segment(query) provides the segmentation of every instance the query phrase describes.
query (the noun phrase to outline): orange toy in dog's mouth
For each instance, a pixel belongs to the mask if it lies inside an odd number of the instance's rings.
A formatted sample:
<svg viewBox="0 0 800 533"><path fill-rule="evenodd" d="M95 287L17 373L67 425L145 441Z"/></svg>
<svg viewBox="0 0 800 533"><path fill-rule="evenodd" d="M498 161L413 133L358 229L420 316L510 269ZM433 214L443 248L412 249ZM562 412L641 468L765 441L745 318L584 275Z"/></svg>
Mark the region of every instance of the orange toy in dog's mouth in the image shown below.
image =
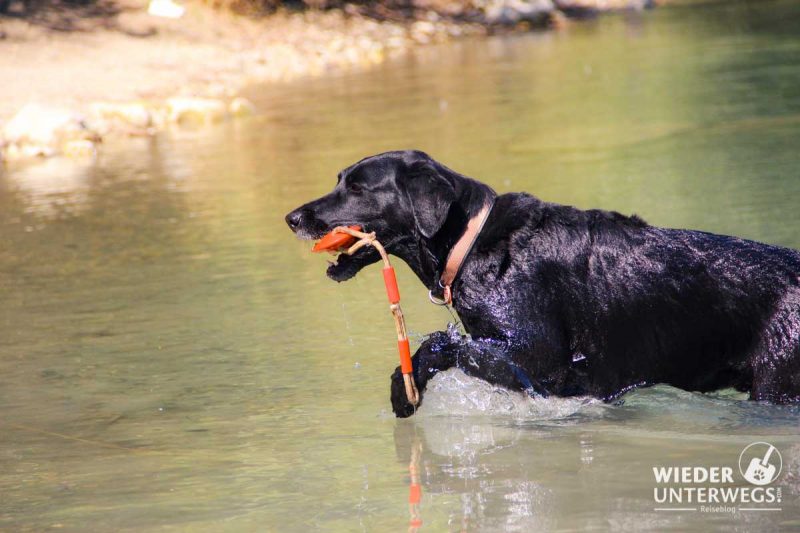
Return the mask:
<svg viewBox="0 0 800 533"><path fill-rule="evenodd" d="M336 252L348 248L358 240L357 238L345 233L338 233L330 232L325 235L316 243L312 249L312 252ZM352 230L357 231L361 231L361 227L356 225L347 227Z"/></svg>

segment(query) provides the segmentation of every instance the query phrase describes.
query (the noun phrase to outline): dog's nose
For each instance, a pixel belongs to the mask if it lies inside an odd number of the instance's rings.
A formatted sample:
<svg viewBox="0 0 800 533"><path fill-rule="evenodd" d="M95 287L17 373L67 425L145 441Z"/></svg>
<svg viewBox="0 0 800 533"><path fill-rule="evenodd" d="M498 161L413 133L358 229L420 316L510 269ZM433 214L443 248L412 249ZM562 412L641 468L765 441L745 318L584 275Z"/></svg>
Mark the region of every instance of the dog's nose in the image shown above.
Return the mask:
<svg viewBox="0 0 800 533"><path fill-rule="evenodd" d="M301 222L303 217L302 211L296 210L289 213L285 218L286 221L290 228L293 230L297 229Z"/></svg>

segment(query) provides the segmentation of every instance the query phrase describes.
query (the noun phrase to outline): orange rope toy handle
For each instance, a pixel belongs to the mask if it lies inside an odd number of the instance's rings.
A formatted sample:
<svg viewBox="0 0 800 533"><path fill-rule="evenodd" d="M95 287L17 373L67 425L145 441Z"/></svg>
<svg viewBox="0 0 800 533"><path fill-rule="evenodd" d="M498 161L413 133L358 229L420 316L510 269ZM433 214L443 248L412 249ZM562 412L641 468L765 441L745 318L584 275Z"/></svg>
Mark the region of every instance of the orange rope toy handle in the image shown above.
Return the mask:
<svg viewBox="0 0 800 533"><path fill-rule="evenodd" d="M374 232L365 233L350 227L339 226L333 229L331 233L345 233L359 240L342 253L351 255L364 246L371 246L377 250L384 262L383 276L391 311L394 319L396 328L401 370L403 377L407 399L410 404L416 406L419 402L419 394L413 378L413 369L408 338L403 314L400 304L400 295L395 273L384 248L378 241Z"/></svg>

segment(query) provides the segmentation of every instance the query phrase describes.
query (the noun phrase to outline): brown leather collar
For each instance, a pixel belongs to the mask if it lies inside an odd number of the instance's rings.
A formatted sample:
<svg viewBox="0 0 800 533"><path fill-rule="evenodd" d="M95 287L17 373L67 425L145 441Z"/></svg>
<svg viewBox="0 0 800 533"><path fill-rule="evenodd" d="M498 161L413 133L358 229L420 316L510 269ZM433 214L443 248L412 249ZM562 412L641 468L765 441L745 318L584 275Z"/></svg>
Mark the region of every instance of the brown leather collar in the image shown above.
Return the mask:
<svg viewBox="0 0 800 533"><path fill-rule="evenodd" d="M441 305L448 305L452 303L452 285L459 272L464 261L472 249L481 231L489 216L494 204L494 198L491 198L488 202L484 204L480 211L468 221L467 226L463 234L451 249L447 257L444 269L439 280L439 285L443 291L443 296ZM431 290L431 300L435 303L441 303L434 300Z"/></svg>

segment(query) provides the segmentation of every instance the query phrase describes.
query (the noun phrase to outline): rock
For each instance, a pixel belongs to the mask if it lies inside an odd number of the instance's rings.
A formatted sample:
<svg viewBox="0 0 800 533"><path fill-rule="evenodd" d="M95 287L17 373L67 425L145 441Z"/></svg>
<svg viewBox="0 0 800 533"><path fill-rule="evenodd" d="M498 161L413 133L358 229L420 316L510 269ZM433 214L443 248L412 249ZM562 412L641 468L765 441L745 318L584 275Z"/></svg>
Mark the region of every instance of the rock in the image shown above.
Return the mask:
<svg viewBox="0 0 800 533"><path fill-rule="evenodd" d="M75 158L79 158L94 157L96 154L96 147L95 143L87 139L74 139L64 143L61 150L64 156Z"/></svg>
<svg viewBox="0 0 800 533"><path fill-rule="evenodd" d="M126 103L120 103L101 102L91 105L91 111L92 115L105 121L120 122L124 124L138 129L145 130L153 125L153 114L146 104L140 102Z"/></svg>
<svg viewBox="0 0 800 533"><path fill-rule="evenodd" d="M557 10L552 14L550 22L550 27L556 30L563 30L567 28L570 24L570 20L564 12Z"/></svg>
<svg viewBox="0 0 800 533"><path fill-rule="evenodd" d="M487 23L493 25L515 25L523 22L535 26L545 26L556 9L552 0L494 0L487 3L484 9L485 18Z"/></svg>
<svg viewBox="0 0 800 533"><path fill-rule="evenodd" d="M639 10L650 8L655 6L656 0L554 0L557 9L569 16L579 18L596 15L601 12L626 9Z"/></svg>
<svg viewBox="0 0 800 533"><path fill-rule="evenodd" d="M10 144L19 145L35 145L50 146L55 144L61 135L68 135L80 132L83 128L81 117L59 108L47 108L38 104L27 104L5 126L3 132L5 141Z"/></svg>
<svg viewBox="0 0 800 533"><path fill-rule="evenodd" d="M10 144L6 147L5 154L6 160L11 161L23 159L28 159L40 157L43 158L52 156L56 154L56 150L50 147L24 144Z"/></svg>
<svg viewBox="0 0 800 533"><path fill-rule="evenodd" d="M436 30L435 26L432 22L426 21L415 21L410 28L410 35L415 42L422 44L426 44L432 41Z"/></svg>
<svg viewBox="0 0 800 533"><path fill-rule="evenodd" d="M237 97L231 101L228 107L228 112L235 117L240 117L249 116L255 113L256 108L250 101L242 97Z"/></svg>
<svg viewBox="0 0 800 533"><path fill-rule="evenodd" d="M150 0L147 11L150 15L159 17L175 19L181 18L185 13L185 8L169 0Z"/></svg>
<svg viewBox="0 0 800 533"><path fill-rule="evenodd" d="M216 123L225 119L228 115L227 107L223 101L209 98L176 97L167 100L167 117L170 122L182 125L204 125Z"/></svg>
<svg viewBox="0 0 800 533"><path fill-rule="evenodd" d="M85 120L81 115L61 108L49 107L37 104L27 104L4 126L2 134L3 142L6 146L5 151L7 159L17 159L35 157L45 157L58 154L67 143L74 141L97 141L100 137L96 130L90 128Z"/></svg>

